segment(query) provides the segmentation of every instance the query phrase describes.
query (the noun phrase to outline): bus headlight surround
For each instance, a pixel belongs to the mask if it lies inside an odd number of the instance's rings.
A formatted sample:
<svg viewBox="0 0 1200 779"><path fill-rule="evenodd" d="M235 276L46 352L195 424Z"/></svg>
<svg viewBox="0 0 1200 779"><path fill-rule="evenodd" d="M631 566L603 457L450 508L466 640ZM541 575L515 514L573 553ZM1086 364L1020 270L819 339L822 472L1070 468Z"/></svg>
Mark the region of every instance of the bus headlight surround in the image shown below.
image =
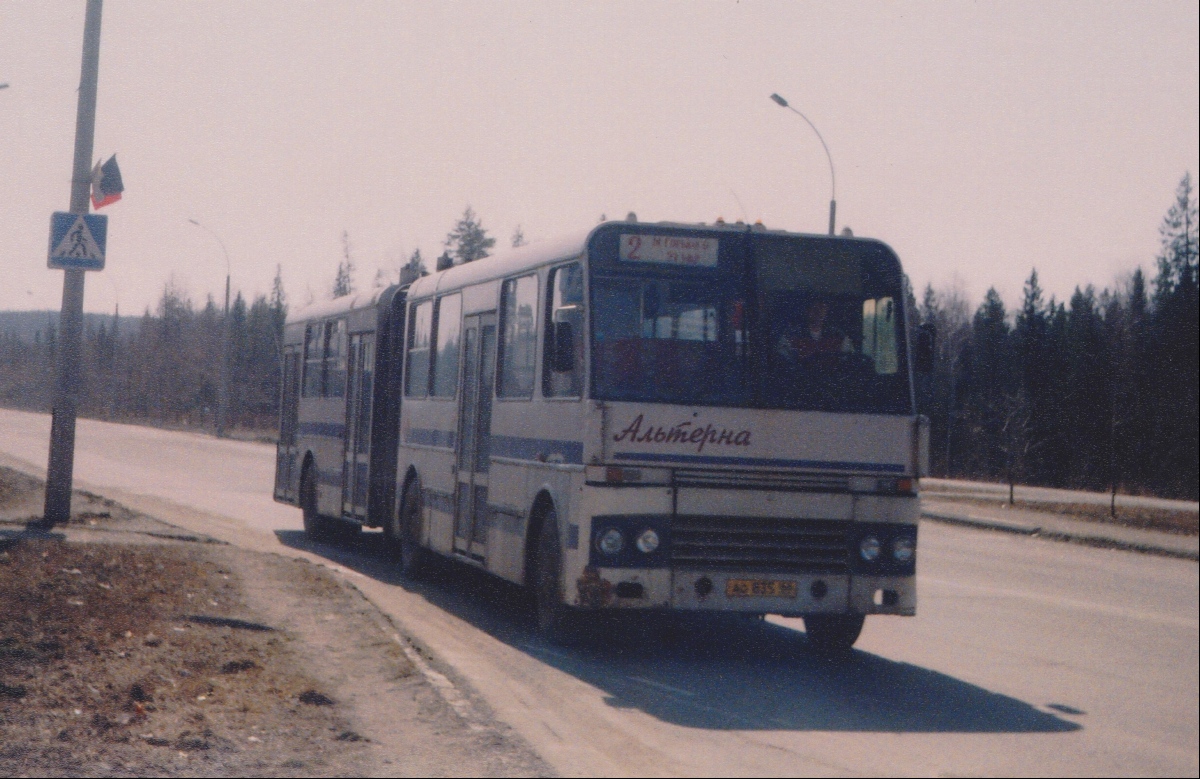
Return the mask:
<svg viewBox="0 0 1200 779"><path fill-rule="evenodd" d="M645 554L649 554L655 551L660 545L660 538L656 531L650 528L646 528L638 537L636 543L638 550Z"/></svg>
<svg viewBox="0 0 1200 779"><path fill-rule="evenodd" d="M897 561L903 563L908 563L914 558L915 552L915 540L909 537L902 536L894 540L892 547L893 558Z"/></svg>
<svg viewBox="0 0 1200 779"><path fill-rule="evenodd" d="M612 556L616 555L624 548L624 537L620 530L616 528L610 528L601 533L597 541L597 547L602 553Z"/></svg>
<svg viewBox="0 0 1200 779"><path fill-rule="evenodd" d="M878 538L872 535L869 535L862 539L859 545L859 551L863 560L869 563L875 561L879 558L881 550L881 544Z"/></svg>

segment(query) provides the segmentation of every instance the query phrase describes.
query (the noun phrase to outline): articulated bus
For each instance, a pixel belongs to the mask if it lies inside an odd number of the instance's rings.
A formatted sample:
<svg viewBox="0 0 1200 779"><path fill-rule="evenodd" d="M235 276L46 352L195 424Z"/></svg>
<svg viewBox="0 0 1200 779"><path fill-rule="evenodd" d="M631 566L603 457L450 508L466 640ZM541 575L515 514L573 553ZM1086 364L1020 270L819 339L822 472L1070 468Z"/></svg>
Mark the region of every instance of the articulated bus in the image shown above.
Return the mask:
<svg viewBox="0 0 1200 779"><path fill-rule="evenodd" d="M760 226L608 222L561 244L526 247L434 273L367 299L340 299L297 314L286 327L282 416L275 498L302 507L306 532L325 539L363 527L382 527L406 575L416 575L434 554L485 570L531 590L541 632L559 639L590 614L611 610L715 611L803 616L810 643L822 651L845 651L857 640L867 614L914 615L919 478L927 467L928 425L915 411L912 376L931 356L933 334L908 327L904 274L894 252L880 241L770 231Z"/></svg>

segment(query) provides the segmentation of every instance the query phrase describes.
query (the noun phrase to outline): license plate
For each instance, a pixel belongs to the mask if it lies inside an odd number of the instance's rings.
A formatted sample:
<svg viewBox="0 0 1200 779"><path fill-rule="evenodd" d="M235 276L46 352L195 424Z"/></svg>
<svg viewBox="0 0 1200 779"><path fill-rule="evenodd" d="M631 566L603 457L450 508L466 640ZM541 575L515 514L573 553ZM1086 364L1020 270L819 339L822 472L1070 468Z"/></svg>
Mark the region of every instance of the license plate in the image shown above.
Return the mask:
<svg viewBox="0 0 1200 779"><path fill-rule="evenodd" d="M797 598L797 583L793 581L732 579L726 582L726 597L774 597Z"/></svg>

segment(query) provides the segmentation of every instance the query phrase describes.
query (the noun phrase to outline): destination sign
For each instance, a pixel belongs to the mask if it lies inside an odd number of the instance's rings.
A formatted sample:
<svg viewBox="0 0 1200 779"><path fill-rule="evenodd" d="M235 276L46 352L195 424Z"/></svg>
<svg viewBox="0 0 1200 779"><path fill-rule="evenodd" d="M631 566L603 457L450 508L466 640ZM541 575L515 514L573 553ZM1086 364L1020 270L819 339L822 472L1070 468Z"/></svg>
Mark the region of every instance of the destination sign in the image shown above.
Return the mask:
<svg viewBox="0 0 1200 779"><path fill-rule="evenodd" d="M671 235L639 234L621 234L619 259L624 261L656 263L700 267L716 267L718 262L718 239Z"/></svg>

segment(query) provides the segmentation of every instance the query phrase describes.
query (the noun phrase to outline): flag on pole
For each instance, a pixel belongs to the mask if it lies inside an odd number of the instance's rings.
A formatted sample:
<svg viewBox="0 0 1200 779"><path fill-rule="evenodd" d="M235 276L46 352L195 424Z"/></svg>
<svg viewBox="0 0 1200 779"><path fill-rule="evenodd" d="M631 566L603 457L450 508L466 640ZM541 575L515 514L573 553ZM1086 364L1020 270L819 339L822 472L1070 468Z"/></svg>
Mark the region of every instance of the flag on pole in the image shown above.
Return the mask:
<svg viewBox="0 0 1200 779"><path fill-rule="evenodd" d="M92 172L92 192L91 197L93 208L98 209L120 200L124 189L118 165L114 154L109 160L102 165L98 162Z"/></svg>

